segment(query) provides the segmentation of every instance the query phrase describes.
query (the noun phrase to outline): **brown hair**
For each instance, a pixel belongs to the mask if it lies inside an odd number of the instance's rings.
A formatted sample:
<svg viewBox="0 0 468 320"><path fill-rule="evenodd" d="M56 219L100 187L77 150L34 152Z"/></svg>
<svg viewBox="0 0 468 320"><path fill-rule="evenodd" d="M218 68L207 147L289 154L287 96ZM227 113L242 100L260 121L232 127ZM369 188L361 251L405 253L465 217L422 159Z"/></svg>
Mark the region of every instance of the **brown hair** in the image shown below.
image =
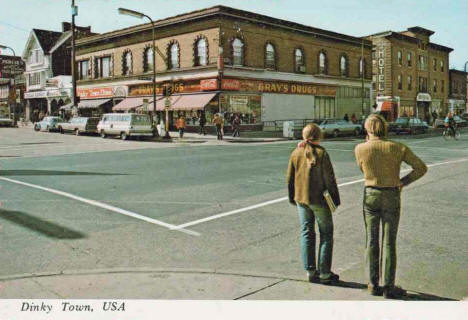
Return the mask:
<svg viewBox="0 0 468 320"><path fill-rule="evenodd" d="M367 132L374 135L378 137L386 137L388 133L388 124L383 116L376 114L373 114L369 115L365 122L364 126Z"/></svg>
<svg viewBox="0 0 468 320"><path fill-rule="evenodd" d="M304 150L304 154L307 160L308 167L315 165L317 161L315 151L309 142L317 142L321 140L323 136L320 127L314 123L310 123L304 127L302 133Z"/></svg>

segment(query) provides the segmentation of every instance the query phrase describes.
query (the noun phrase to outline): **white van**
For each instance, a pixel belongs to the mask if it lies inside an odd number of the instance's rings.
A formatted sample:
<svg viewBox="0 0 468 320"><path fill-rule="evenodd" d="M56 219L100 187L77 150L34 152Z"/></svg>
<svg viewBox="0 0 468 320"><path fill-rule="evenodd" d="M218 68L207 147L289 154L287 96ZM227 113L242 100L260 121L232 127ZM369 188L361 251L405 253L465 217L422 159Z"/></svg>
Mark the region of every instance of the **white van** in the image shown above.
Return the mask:
<svg viewBox="0 0 468 320"><path fill-rule="evenodd" d="M145 114L127 113L111 113L103 115L97 126L97 130L103 139L108 136L119 136L123 141L133 136L142 137L150 137L154 136L154 130L151 122L149 116Z"/></svg>

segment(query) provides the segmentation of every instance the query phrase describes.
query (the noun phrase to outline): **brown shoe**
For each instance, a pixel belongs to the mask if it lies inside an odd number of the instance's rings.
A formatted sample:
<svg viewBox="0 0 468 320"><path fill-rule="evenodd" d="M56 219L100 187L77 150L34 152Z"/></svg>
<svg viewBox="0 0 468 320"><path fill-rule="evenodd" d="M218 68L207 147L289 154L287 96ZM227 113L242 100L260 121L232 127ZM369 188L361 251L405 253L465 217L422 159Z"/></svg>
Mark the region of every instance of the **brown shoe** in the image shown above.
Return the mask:
<svg viewBox="0 0 468 320"><path fill-rule="evenodd" d="M312 283L319 283L320 279L319 276L319 272L315 270L312 270L307 272L308 281Z"/></svg>
<svg viewBox="0 0 468 320"><path fill-rule="evenodd" d="M327 278L320 278L320 283L323 284L328 285L333 284L339 281L339 275L332 272L331 272L329 277Z"/></svg>
<svg viewBox="0 0 468 320"><path fill-rule="evenodd" d="M393 299L405 296L407 295L407 291L400 287L396 286L384 286L383 290L383 294L384 298L389 299Z"/></svg>
<svg viewBox="0 0 468 320"><path fill-rule="evenodd" d="M377 285L369 284L368 283L367 289L369 293L370 294L374 296L382 296L383 294L383 288Z"/></svg>

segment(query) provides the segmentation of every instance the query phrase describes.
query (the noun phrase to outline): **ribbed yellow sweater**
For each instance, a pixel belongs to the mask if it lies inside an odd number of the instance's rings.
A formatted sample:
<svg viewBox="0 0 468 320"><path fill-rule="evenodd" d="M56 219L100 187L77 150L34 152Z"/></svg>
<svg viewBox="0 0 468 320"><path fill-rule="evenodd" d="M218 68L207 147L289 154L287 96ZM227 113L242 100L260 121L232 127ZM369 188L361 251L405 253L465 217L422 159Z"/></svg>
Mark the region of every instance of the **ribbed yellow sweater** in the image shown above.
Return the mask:
<svg viewBox="0 0 468 320"><path fill-rule="evenodd" d="M413 153L409 147L401 143L388 140L383 138L371 137L367 142L357 145L355 149L355 154L358 165L364 173L365 181L365 186L382 187L398 187L401 183L406 186L423 176L427 171L427 167L424 162ZM400 179L400 169L402 161L414 168L409 174Z"/></svg>

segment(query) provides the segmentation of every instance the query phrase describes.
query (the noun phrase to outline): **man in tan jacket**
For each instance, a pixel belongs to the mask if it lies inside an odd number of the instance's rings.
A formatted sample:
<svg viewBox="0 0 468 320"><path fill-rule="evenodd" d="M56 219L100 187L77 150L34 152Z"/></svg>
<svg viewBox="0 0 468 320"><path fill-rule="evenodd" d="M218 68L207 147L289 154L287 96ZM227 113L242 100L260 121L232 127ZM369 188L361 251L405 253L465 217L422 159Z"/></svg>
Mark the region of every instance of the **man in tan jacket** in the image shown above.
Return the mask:
<svg viewBox="0 0 468 320"><path fill-rule="evenodd" d="M372 295L383 295L387 298L395 298L406 294L405 290L395 286L396 259L396 240L400 214L400 193L403 188L423 176L427 170L427 166L404 144L387 140L388 125L382 116L374 114L367 118L365 125L368 135L367 141L356 146L355 153L357 163L363 172L365 177L364 208L364 219L366 231L366 272L369 278L368 289ZM411 172L400 179L400 169L402 161L414 168ZM379 286L380 269L380 254L384 263L383 291ZM380 252L379 243L379 230L381 220L383 227L383 252Z"/></svg>

